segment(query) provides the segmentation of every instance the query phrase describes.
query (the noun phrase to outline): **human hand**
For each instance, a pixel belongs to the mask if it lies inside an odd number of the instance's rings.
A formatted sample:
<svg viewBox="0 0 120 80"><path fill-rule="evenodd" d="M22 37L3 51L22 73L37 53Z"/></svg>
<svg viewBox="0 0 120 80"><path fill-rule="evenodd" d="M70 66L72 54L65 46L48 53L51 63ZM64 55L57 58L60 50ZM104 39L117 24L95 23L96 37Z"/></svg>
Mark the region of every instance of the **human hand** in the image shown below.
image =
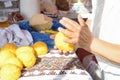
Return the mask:
<svg viewBox="0 0 120 80"><path fill-rule="evenodd" d="M59 51L57 52L62 55L64 54L65 55L73 54L74 52L75 51L70 51L60 50L55 46L54 45L54 49ZM50 38L53 39L55 38L55 34L53 35L51 35Z"/></svg>
<svg viewBox="0 0 120 80"><path fill-rule="evenodd" d="M76 22L70 19L63 17L60 21L60 23L66 27L68 29L58 28L58 30L67 36L71 38L72 39L67 40L63 40L68 43L73 44L77 47L75 48L82 48L86 50L89 50L90 45L93 37L87 25L81 17L81 16L78 15L78 21L79 23Z"/></svg>

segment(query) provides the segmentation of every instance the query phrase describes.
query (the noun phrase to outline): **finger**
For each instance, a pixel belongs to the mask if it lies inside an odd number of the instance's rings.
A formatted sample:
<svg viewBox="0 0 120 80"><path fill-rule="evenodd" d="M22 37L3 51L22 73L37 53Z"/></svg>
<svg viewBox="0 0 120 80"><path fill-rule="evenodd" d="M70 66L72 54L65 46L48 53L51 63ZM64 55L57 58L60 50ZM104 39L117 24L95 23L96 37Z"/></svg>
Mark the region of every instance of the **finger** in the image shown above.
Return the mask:
<svg viewBox="0 0 120 80"><path fill-rule="evenodd" d="M63 55L63 51L61 50L58 51L60 55Z"/></svg>
<svg viewBox="0 0 120 80"><path fill-rule="evenodd" d="M73 32L70 31L66 29L60 28L58 28L58 31L62 32L63 34L71 38L74 37Z"/></svg>
<svg viewBox="0 0 120 80"><path fill-rule="evenodd" d="M75 52L73 51L69 51L70 54L73 54Z"/></svg>
<svg viewBox="0 0 120 80"><path fill-rule="evenodd" d="M64 42L75 45L76 43L77 42L73 39L65 39Z"/></svg>
<svg viewBox="0 0 120 80"><path fill-rule="evenodd" d="M76 29L79 30L80 26L78 23L68 18L63 17L65 18L62 19L66 21L70 23L69 24L73 25L72 30L75 29L76 32Z"/></svg>
<svg viewBox="0 0 120 80"><path fill-rule="evenodd" d="M63 55L67 56L70 54L67 53Z"/></svg>
<svg viewBox="0 0 120 80"><path fill-rule="evenodd" d="M63 54L68 54L68 51L63 50Z"/></svg>
<svg viewBox="0 0 120 80"><path fill-rule="evenodd" d="M75 26L79 24L73 20L69 19L70 18L63 17L62 19L68 22L72 25Z"/></svg>
<svg viewBox="0 0 120 80"><path fill-rule="evenodd" d="M68 30L72 31L76 31L76 23L73 21L67 18L62 18L60 21L61 24L65 26Z"/></svg>
<svg viewBox="0 0 120 80"><path fill-rule="evenodd" d="M50 38L53 39L55 38L55 35L51 35Z"/></svg>
<svg viewBox="0 0 120 80"><path fill-rule="evenodd" d="M69 56L69 52L67 51L63 51L63 54L67 56L68 54Z"/></svg>
<svg viewBox="0 0 120 80"><path fill-rule="evenodd" d="M55 50L59 50L58 49L55 45L54 48Z"/></svg>
<svg viewBox="0 0 120 80"><path fill-rule="evenodd" d="M81 26L85 26L85 22L79 14L78 17L78 22L79 22Z"/></svg>

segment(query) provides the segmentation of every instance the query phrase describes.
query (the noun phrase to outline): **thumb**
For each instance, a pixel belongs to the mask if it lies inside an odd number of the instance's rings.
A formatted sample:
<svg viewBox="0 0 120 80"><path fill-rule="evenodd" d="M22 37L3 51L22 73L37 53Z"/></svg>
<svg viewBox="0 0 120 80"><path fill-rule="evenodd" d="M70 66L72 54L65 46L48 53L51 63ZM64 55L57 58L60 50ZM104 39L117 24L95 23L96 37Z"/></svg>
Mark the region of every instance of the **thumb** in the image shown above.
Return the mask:
<svg viewBox="0 0 120 80"><path fill-rule="evenodd" d="M84 26L85 25L85 21L83 19L80 15L79 13L78 17L78 21L81 26Z"/></svg>
<svg viewBox="0 0 120 80"><path fill-rule="evenodd" d="M53 39L55 38L55 35L50 35L50 38Z"/></svg>

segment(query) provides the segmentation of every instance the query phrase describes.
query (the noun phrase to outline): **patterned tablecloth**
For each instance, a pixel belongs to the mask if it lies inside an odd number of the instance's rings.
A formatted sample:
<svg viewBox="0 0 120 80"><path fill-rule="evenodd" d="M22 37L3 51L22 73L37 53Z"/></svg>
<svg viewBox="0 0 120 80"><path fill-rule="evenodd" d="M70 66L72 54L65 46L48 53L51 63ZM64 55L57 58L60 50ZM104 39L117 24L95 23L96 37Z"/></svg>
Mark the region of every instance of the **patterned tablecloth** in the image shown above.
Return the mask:
<svg viewBox="0 0 120 80"><path fill-rule="evenodd" d="M59 51L53 50L51 51L50 51L47 55L39 57L38 59L37 57L37 61L35 65L36 66L32 66L34 67L28 69L24 69L22 72L22 75L19 80L92 80L91 76L87 73L89 72L86 72L82 66L80 61L79 60L76 56L75 54L72 54L68 56L63 55L59 55L58 52Z"/></svg>

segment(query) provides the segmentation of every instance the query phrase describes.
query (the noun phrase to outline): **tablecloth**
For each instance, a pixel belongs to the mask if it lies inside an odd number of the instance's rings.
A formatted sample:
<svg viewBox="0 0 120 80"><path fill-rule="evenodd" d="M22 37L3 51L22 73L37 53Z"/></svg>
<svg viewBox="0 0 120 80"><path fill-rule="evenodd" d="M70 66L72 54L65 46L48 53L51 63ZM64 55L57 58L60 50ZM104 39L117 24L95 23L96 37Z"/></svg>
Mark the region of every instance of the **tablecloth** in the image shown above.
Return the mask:
<svg viewBox="0 0 120 80"><path fill-rule="evenodd" d="M23 69L22 74L22 76L18 79L21 80L92 80L91 76L88 73L82 66L81 62L80 61L77 57L76 54L72 54L67 56L58 54L58 51L56 50L51 50L48 54L37 58L37 62L36 62L35 66L32 67L27 69Z"/></svg>

